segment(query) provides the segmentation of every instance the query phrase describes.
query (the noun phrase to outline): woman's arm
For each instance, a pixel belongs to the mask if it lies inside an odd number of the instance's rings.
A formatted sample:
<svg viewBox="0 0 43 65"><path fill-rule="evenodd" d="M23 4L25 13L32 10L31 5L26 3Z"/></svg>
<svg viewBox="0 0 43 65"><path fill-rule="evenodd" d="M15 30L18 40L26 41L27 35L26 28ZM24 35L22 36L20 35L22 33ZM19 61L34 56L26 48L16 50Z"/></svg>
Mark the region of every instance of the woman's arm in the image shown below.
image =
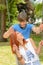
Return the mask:
<svg viewBox="0 0 43 65"><path fill-rule="evenodd" d="M43 43L43 41L40 42L38 48L36 47L35 42L31 39L29 40L32 42L33 48L34 48L36 53L39 54L41 50Z"/></svg>
<svg viewBox="0 0 43 65"><path fill-rule="evenodd" d="M25 61L21 55L16 45L14 43L13 46L13 50L15 53L18 59L22 65L26 64L25 63Z"/></svg>
<svg viewBox="0 0 43 65"><path fill-rule="evenodd" d="M16 50L16 54L18 59L22 65L26 64L25 63L25 61L22 56L19 52L20 51Z"/></svg>
<svg viewBox="0 0 43 65"><path fill-rule="evenodd" d="M3 38L8 38L14 31L12 27L11 27L7 30L9 31L7 31L3 34Z"/></svg>
<svg viewBox="0 0 43 65"><path fill-rule="evenodd" d="M37 49L37 54L39 54L43 45L43 41L42 39L39 43L39 45Z"/></svg>

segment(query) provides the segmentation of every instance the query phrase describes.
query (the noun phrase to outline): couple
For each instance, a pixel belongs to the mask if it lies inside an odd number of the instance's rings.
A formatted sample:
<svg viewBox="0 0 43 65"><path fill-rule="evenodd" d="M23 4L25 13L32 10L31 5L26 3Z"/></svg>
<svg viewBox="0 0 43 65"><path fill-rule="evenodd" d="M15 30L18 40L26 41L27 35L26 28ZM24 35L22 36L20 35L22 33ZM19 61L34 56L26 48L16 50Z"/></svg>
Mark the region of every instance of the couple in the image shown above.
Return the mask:
<svg viewBox="0 0 43 65"><path fill-rule="evenodd" d="M18 59L21 61L22 65L26 64L26 63L28 63L28 65L31 65L31 64L29 64L30 60L32 60L32 62L31 63L33 62L33 57L34 57L35 60L37 59L37 55L35 54L35 51L36 51L36 53L39 53L40 49L42 45L42 41L40 42L38 49L36 49L35 45L34 45L35 43L32 41L32 44L34 47L31 46L31 41L30 41L31 39L27 40L28 38L30 38L31 31L35 32L36 34L38 34L43 31L43 24L40 24L39 26L36 26L32 24L29 24L27 23L27 16L25 12L22 12L18 15L17 19L18 19L18 24L15 24L13 25L8 29L8 31L5 32L3 35L4 38L7 38L11 36L11 33L14 38L14 41L13 38L12 39L11 42L12 42L12 40L16 43L16 45L15 44L14 45L11 43L11 46L12 46L13 50L15 51L16 50L17 52L14 53L17 55L17 57L19 56L19 57L22 57ZM30 55L30 53L34 51L34 53L32 53L32 56L33 56L31 59L27 59L29 56L28 55ZM16 34L13 32L17 31L20 32L21 34L19 34L16 32ZM38 62L35 63L35 64L33 63L33 65L35 65L36 64L37 65L38 64ZM35 48L35 51L32 49ZM17 39L19 43L17 43ZM15 38L15 35L17 38ZM15 42L15 39L16 39L16 42ZM17 50L17 47L19 50ZM22 54L25 54L25 55L22 55ZM30 50L28 48L30 48ZM27 53L29 51L29 53ZM14 33L14 36L13 33ZM29 63L28 60L29 60ZM17 36L16 35L17 34ZM21 35L21 34L23 34ZM23 43L25 43L23 44ZM29 43L29 45L28 44ZM18 45L16 46L16 45ZM16 47L14 48L14 47ZM18 54L18 53L20 53ZM23 53L21 54L21 53ZM27 55L27 54L29 54ZM34 56L34 55L36 55ZM23 61L25 61L23 62ZM21 36L20 35L21 35ZM22 35L23 35L23 36ZM24 38L23 38L24 37ZM26 40L26 41L25 40ZM20 43L20 44L19 43ZM32 48L31 47L32 47ZM28 49L28 50L27 49ZM22 58L23 57L23 58ZM22 59L21 58L22 58ZM36 63L37 63L37 64Z"/></svg>
<svg viewBox="0 0 43 65"><path fill-rule="evenodd" d="M22 65L40 65L40 63L38 55L40 52L41 48L43 45L43 41L41 39L41 43L40 41L38 48L36 48L35 42L30 38L26 40L24 38L22 34L18 32L14 32L14 34L12 34L12 37L15 37L13 39L15 40L13 44L13 50L15 54L16 54L18 59ZM15 43L17 44L14 44Z"/></svg>

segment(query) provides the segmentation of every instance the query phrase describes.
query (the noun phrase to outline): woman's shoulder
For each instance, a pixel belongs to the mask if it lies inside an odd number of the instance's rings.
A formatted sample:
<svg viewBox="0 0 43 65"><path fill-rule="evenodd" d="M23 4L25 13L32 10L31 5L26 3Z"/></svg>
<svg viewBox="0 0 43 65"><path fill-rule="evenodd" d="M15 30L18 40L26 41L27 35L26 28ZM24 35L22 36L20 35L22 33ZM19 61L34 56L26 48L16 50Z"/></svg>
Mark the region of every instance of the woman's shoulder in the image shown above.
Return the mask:
<svg viewBox="0 0 43 65"><path fill-rule="evenodd" d="M31 41L32 39L33 38L30 38L26 39L26 41Z"/></svg>
<svg viewBox="0 0 43 65"><path fill-rule="evenodd" d="M31 42L34 41L32 38L29 38L29 39Z"/></svg>
<svg viewBox="0 0 43 65"><path fill-rule="evenodd" d="M31 38L27 39L28 43L26 44L32 43L30 44L34 44L34 40Z"/></svg>

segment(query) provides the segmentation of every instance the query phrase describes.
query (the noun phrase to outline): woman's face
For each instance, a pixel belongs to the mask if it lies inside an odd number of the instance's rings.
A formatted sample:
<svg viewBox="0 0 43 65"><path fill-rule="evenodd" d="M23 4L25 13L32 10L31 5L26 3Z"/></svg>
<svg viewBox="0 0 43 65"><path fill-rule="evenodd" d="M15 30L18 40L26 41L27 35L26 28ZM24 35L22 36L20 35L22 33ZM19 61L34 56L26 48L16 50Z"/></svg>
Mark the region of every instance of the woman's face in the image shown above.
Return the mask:
<svg viewBox="0 0 43 65"><path fill-rule="evenodd" d="M23 40L24 38L22 34L18 32L16 32L17 34L17 41L21 42L20 43L20 45L23 45Z"/></svg>

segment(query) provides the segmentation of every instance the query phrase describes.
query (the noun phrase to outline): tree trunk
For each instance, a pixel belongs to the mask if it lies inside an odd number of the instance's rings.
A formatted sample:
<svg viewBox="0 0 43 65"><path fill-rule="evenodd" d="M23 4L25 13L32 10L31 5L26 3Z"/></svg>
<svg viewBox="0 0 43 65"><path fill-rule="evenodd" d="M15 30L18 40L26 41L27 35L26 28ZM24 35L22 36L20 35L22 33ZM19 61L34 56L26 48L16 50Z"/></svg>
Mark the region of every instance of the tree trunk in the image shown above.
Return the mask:
<svg viewBox="0 0 43 65"><path fill-rule="evenodd" d="M1 32L0 37L0 41L5 41L7 40L3 38L3 33L5 32L6 28L6 9L2 11L1 12L1 30L0 34ZM0 0L1 3L5 5L6 5L6 1L4 0Z"/></svg>

